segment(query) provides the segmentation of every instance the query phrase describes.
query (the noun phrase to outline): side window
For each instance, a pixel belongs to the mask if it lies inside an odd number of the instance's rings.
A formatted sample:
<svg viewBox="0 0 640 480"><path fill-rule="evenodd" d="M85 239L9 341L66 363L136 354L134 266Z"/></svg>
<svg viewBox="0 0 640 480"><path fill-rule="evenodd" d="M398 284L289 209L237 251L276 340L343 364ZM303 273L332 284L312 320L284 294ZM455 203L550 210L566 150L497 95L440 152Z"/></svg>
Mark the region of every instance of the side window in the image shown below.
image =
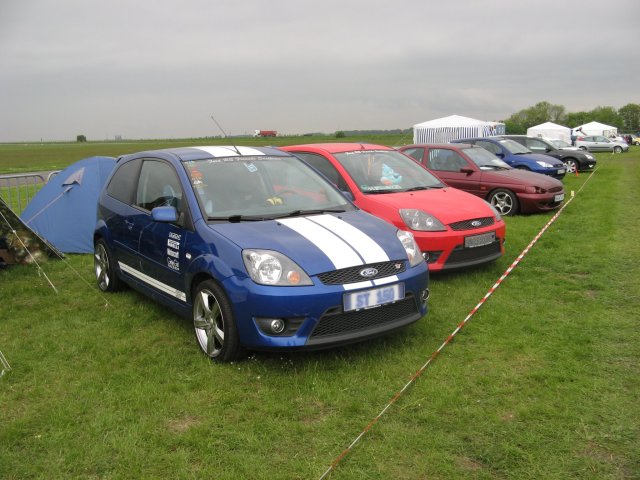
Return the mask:
<svg viewBox="0 0 640 480"><path fill-rule="evenodd" d="M342 191L350 191L346 183L335 167L324 157L318 154L297 152L294 154L304 160L322 173Z"/></svg>
<svg viewBox="0 0 640 480"><path fill-rule="evenodd" d="M497 154L501 153L501 151L499 147L493 143L492 142L482 141L477 141L476 144L477 145L484 148L492 153Z"/></svg>
<svg viewBox="0 0 640 480"><path fill-rule="evenodd" d="M459 172L461 168L467 166L463 158L456 152L446 149L432 149L429 153L428 167L434 170L439 171Z"/></svg>
<svg viewBox="0 0 640 480"><path fill-rule="evenodd" d="M137 188L136 205L144 209L149 211L158 206L174 206L179 212L183 211L183 204L182 200L183 196L179 180L175 171L171 165L165 162L156 160L145 160L142 165Z"/></svg>
<svg viewBox="0 0 640 480"><path fill-rule="evenodd" d="M124 203L129 204L133 203L136 184L140 164L140 160L133 160L118 166L107 187L106 191L108 195Z"/></svg>
<svg viewBox="0 0 640 480"><path fill-rule="evenodd" d="M424 149L422 148L411 148L404 150L403 153L410 156L416 160L422 163L423 163L424 153Z"/></svg>
<svg viewBox="0 0 640 480"><path fill-rule="evenodd" d="M540 140L534 139L526 139L526 146L531 150L535 152L545 152L546 150L546 145L542 142Z"/></svg>

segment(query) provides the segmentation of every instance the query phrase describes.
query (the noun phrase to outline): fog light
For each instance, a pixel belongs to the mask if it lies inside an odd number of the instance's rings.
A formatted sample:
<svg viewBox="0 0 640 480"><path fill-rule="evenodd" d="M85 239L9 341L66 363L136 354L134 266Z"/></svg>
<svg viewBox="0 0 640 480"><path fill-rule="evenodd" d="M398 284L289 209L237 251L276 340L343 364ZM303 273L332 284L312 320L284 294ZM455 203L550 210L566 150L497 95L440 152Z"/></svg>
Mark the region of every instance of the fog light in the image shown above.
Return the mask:
<svg viewBox="0 0 640 480"><path fill-rule="evenodd" d="M281 319L272 319L269 326L270 326L271 331L275 334L279 334L283 332L285 328L285 322Z"/></svg>
<svg viewBox="0 0 640 480"><path fill-rule="evenodd" d="M425 261L428 262L429 260L429 253L427 252L423 252L422 255Z"/></svg>
<svg viewBox="0 0 640 480"><path fill-rule="evenodd" d="M420 295L421 300L423 303L427 301L430 295L430 290L428 289L426 289L421 292L421 297Z"/></svg>

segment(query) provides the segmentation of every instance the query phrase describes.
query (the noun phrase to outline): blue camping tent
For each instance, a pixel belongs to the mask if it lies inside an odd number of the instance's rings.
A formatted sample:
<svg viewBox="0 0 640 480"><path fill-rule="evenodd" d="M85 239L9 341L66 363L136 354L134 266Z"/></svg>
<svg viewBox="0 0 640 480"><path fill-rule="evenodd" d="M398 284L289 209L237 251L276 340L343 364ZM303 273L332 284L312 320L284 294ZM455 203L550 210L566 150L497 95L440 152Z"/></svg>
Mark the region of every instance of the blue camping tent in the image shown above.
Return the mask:
<svg viewBox="0 0 640 480"><path fill-rule="evenodd" d="M97 202L102 189L109 175L115 166L115 157L91 157L76 162L56 175L34 196L20 216L24 223L36 232L59 250L66 253L93 253L93 234L96 222Z"/></svg>

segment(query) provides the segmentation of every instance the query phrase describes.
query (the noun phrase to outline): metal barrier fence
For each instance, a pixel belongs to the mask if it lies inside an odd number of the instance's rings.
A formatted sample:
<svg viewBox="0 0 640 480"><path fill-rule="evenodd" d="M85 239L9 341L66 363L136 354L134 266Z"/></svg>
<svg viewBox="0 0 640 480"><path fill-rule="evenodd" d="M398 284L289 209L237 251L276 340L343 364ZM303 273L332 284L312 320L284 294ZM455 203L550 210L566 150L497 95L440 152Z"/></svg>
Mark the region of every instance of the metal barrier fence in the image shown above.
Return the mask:
<svg viewBox="0 0 640 480"><path fill-rule="evenodd" d="M19 215L37 192L59 171L53 171L47 173L33 174L0 175L0 196L11 209Z"/></svg>

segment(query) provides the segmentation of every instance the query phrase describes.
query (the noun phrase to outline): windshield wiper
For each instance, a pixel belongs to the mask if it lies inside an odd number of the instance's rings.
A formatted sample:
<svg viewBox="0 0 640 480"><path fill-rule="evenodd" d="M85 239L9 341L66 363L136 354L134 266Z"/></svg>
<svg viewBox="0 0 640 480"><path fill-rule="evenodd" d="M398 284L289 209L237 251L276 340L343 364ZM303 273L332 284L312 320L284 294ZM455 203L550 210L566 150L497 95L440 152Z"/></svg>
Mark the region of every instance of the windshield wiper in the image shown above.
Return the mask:
<svg viewBox="0 0 640 480"><path fill-rule="evenodd" d="M369 194L381 194L396 193L402 190L392 189L386 189L384 190L374 190L364 191L362 192L368 195Z"/></svg>
<svg viewBox="0 0 640 480"><path fill-rule="evenodd" d="M299 210L295 210L278 215L273 216L274 219L281 218L300 216L327 213L341 213L345 212L345 209L339 208L329 208L325 209L319 209Z"/></svg>
<svg viewBox="0 0 640 480"><path fill-rule="evenodd" d="M269 219L271 219L264 216L258 216L236 215L233 215L225 217L214 217L210 216L206 218L209 221L227 221L231 223L237 223L245 221L263 221Z"/></svg>

